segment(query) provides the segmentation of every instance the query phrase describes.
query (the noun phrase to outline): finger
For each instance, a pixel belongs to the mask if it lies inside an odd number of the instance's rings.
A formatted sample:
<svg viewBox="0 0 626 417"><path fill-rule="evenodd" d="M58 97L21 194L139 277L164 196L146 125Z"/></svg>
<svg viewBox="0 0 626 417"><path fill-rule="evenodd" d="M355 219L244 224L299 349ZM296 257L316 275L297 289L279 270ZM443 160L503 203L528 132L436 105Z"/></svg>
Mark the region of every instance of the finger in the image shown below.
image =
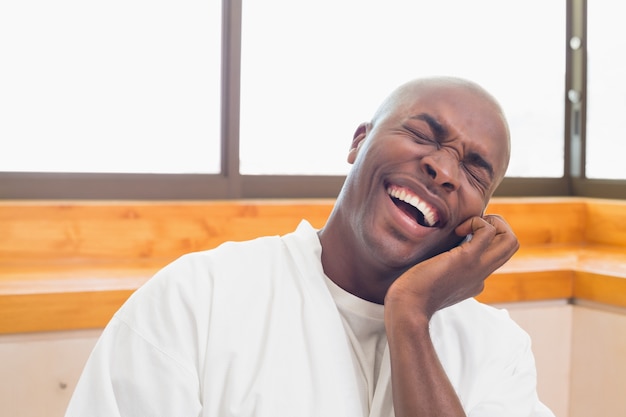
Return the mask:
<svg viewBox="0 0 626 417"><path fill-rule="evenodd" d="M519 247L518 240L510 227L503 218L497 215L490 215L483 217L474 217L461 224L456 230L457 233L466 233L470 230L473 235L471 241L458 246L459 250L469 256L475 256L475 263L485 266L491 265L495 267L499 267L515 253Z"/></svg>
<svg viewBox="0 0 626 417"><path fill-rule="evenodd" d="M462 236L472 235L472 240L477 239L475 243L480 242L486 243L492 240L496 233L496 228L487 220L477 216L475 216L467 220L458 226L455 230L455 234Z"/></svg>
<svg viewBox="0 0 626 417"><path fill-rule="evenodd" d="M511 243L510 244L515 246L515 250L517 250L519 243L515 234L513 230L510 226L501 216L495 215L490 215L485 217L485 221L489 222L495 229L496 233L495 238L497 240L507 241Z"/></svg>
<svg viewBox="0 0 626 417"><path fill-rule="evenodd" d="M484 220L493 226L496 230L496 234L507 233L513 233L511 228L508 224L500 215L487 215L483 217Z"/></svg>
<svg viewBox="0 0 626 417"><path fill-rule="evenodd" d="M489 215L484 217L485 221L492 225L495 231L495 234L493 238L493 243L490 247L492 256L496 257L499 261L503 263L502 259L507 260L519 249L519 242L511 227L501 216L495 215Z"/></svg>

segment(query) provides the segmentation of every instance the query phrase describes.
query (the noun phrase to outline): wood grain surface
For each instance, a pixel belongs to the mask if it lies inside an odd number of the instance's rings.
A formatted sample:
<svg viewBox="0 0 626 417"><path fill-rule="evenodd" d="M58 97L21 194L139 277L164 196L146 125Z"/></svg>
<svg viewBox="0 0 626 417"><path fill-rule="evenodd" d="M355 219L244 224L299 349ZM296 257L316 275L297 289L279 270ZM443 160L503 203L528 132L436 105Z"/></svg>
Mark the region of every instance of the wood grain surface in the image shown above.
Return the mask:
<svg viewBox="0 0 626 417"><path fill-rule="evenodd" d="M168 263L185 253L213 248L223 242L245 240L266 235L279 235L292 231L302 219L307 219L316 227L322 227L332 208L333 200L262 200L256 201L148 202L20 201L0 201L0 333L13 333L73 329L102 328L132 292ZM626 201L573 198L495 198L486 213L502 215L512 226L520 241L521 248L512 259L486 281L485 291L476 298L487 303L495 303L578 298L626 308Z"/></svg>

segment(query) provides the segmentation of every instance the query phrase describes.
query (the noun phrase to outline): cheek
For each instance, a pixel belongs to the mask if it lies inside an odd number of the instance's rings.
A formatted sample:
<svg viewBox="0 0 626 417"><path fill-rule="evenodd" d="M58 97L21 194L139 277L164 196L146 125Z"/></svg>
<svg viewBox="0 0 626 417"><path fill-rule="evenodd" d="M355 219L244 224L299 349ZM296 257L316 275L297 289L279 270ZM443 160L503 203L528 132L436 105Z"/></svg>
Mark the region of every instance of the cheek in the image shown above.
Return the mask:
<svg viewBox="0 0 626 417"><path fill-rule="evenodd" d="M482 193L475 191L472 192L464 193L459 200L459 205L461 216L464 220L465 219L476 216L482 217L484 213L488 200Z"/></svg>

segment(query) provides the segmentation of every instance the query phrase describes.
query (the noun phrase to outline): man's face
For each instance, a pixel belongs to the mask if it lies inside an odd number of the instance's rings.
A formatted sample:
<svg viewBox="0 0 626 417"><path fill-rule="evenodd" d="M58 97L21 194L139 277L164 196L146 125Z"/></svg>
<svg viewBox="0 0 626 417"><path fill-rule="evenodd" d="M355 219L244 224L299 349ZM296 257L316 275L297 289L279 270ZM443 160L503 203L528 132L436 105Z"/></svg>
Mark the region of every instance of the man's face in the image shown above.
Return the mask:
<svg viewBox="0 0 626 417"><path fill-rule="evenodd" d="M354 137L358 149L352 151L349 161L354 163L343 198L343 205L348 207L350 223L371 254L390 267L404 268L451 248L462 239L453 232L459 224L473 216L481 216L492 194L504 175L508 162L509 148L507 127L499 108L491 101L469 89L451 86L445 87L423 87L409 95L404 95L375 119L373 125L363 125Z"/></svg>

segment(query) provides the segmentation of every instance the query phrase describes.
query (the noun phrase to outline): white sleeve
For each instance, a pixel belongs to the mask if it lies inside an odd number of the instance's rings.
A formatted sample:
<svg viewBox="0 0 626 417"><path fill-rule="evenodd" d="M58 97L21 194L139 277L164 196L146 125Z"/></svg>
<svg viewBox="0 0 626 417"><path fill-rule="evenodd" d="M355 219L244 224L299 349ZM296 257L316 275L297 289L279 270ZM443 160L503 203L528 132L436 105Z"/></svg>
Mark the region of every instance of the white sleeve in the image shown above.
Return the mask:
<svg viewBox="0 0 626 417"><path fill-rule="evenodd" d="M125 323L117 318L113 318L97 343L85 367L66 411L65 417L73 417L100 416L105 417L166 416L196 417L200 415L201 411L198 377L190 370L147 341Z"/></svg>
<svg viewBox="0 0 626 417"><path fill-rule="evenodd" d="M468 417L554 417L553 413L539 400L536 390L536 370L534 356L532 352L530 338L526 335L525 342L522 348L513 359L512 363L500 373L500 377L487 389L487 393L483 400L471 409L468 413Z"/></svg>
<svg viewBox="0 0 626 417"><path fill-rule="evenodd" d="M110 417L161 416L198 417L202 411L199 365L201 361L200 338L206 331L206 323L198 323L198 315L205 316L206 302L201 302L209 290L204 286L197 284L207 280L195 279L206 275L190 258L184 257L162 269L130 297L107 325L92 352L82 373L66 411L65 417L105 416Z"/></svg>

